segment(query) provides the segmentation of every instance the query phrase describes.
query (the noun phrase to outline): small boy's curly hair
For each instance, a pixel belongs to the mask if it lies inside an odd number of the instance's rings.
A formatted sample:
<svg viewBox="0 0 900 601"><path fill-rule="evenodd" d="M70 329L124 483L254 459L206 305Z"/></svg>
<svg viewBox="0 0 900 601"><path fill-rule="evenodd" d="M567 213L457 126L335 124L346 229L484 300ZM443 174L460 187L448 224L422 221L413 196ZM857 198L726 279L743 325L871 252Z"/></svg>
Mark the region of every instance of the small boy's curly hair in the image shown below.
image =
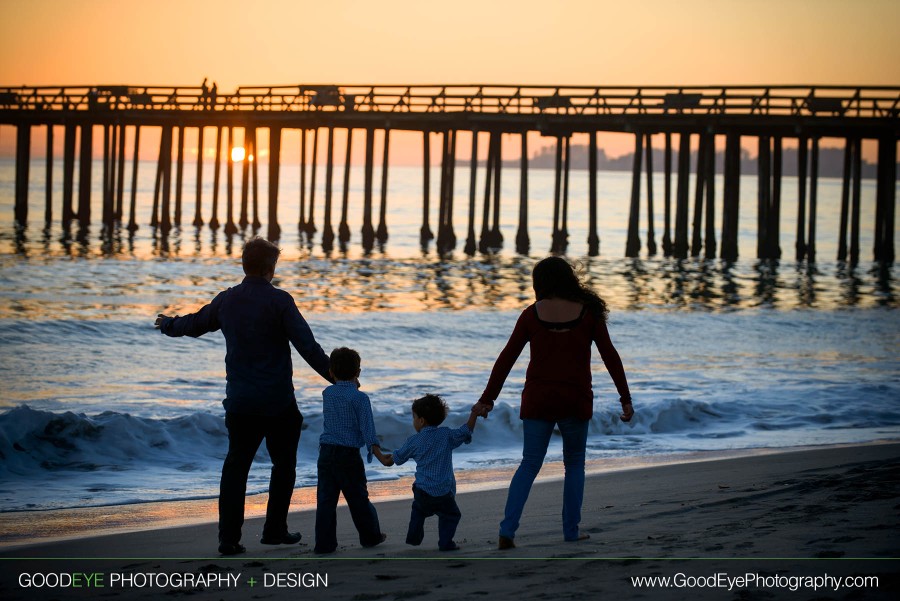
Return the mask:
<svg viewBox="0 0 900 601"><path fill-rule="evenodd" d="M448 407L445 401L438 395L429 394L414 401L412 405L412 411L419 417L423 418L428 425L433 426L439 426L445 419L448 412Z"/></svg>

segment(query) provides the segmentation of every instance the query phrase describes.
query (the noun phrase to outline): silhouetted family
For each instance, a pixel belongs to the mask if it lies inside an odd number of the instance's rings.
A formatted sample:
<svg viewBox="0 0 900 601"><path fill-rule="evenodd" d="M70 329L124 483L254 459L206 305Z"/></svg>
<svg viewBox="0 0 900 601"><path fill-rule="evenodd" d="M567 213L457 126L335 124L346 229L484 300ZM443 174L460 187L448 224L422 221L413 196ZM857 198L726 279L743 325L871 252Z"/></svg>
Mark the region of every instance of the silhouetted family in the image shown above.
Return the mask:
<svg viewBox="0 0 900 601"><path fill-rule="evenodd" d="M338 348L326 356L289 293L271 285L280 251L277 246L262 238L254 238L245 245L241 259L246 278L238 285L223 291L196 313L173 317L160 314L154 323L164 335L197 337L221 329L226 342L226 424L229 448L222 469L219 502L219 552L228 556L245 552L241 540L247 480L252 461L263 439L272 462L266 517L260 542L267 545L296 544L302 536L288 529L287 517L296 476L296 458L303 418L296 403L292 381L291 344L311 367L330 384L323 391L323 429L319 441L317 500L314 553L333 553L337 548L337 502L343 493L362 547L374 547L386 539L369 496L361 448L366 446L368 462L375 456L384 466L399 465L411 459L416 462L412 507L406 543L417 546L423 542L425 518L438 516L438 548L444 552L459 549L453 538L462 515L455 500L456 486L452 461L452 450L471 441L477 418L487 417L511 369L527 342L531 352L520 408L524 437L522 461L510 483L504 516L500 524L498 549L512 549L525 503L542 464L555 427L562 435L565 473L562 516L564 540L578 541L589 537L579 529L585 480L585 456L588 427L593 411L590 358L592 345L596 345L620 395L622 421L629 421L634 413L622 362L607 333L607 306L562 257L549 257L537 263L532 274L536 302L524 309L505 347L497 359L484 392L471 409L467 422L455 428L442 426L448 412L447 404L437 395L427 395L412 402L412 424L415 432L394 452L383 452L376 432L371 401L360 388L361 358L352 348Z"/></svg>

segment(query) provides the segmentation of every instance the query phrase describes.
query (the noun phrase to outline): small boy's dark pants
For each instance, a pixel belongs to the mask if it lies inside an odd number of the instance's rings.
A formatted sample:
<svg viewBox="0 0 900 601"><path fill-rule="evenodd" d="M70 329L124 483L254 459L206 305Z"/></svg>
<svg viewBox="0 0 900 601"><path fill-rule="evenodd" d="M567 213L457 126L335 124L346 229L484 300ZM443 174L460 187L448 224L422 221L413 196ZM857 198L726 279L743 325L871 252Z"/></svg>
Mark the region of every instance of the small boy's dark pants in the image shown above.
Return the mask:
<svg viewBox="0 0 900 601"><path fill-rule="evenodd" d="M223 543L238 543L241 538L241 532L244 519L245 495L249 471L256 452L264 438L272 463L266 518L263 530L263 537L279 537L287 533L287 517L296 476L296 456L303 419L296 405L280 415L271 416L236 414L227 411L225 420L229 439L229 449L222 470L219 501L219 541Z"/></svg>
<svg viewBox="0 0 900 601"><path fill-rule="evenodd" d="M321 444L317 465L318 477L315 533L316 539L314 551L318 553L330 553L337 549L336 526L336 509L340 494L343 493L356 528L359 533L360 544L365 547L373 546L381 543L382 537L376 509L369 500L364 465L358 448L326 444Z"/></svg>
<svg viewBox="0 0 900 601"><path fill-rule="evenodd" d="M413 486L412 490L414 497L406 542L411 545L420 545L424 537L424 523L426 518L434 515L438 516L439 549L448 549L454 546L453 538L461 517L461 513L452 493L436 497L429 494Z"/></svg>

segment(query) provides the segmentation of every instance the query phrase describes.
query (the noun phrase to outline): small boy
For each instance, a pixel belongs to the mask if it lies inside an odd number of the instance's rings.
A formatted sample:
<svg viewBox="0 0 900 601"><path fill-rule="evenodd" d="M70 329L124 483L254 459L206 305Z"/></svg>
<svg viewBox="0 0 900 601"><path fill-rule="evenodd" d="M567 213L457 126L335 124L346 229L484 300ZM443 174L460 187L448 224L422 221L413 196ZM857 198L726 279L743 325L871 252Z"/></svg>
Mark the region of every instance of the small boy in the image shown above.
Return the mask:
<svg viewBox="0 0 900 601"><path fill-rule="evenodd" d="M474 407L466 424L456 429L438 427L446 417L448 409L443 399L435 395L427 395L414 401L412 405L413 425L417 433L408 439L401 448L390 454L382 454L379 448L376 454L384 465L401 465L411 458L416 460L415 480L412 488L414 497L406 542L411 545L420 545L424 537L424 523L426 518L436 514L438 518L439 546L440 551L452 551L460 548L453 540L461 515L455 499L456 486L452 462L452 450L464 443L469 444L479 414Z"/></svg>
<svg viewBox="0 0 900 601"><path fill-rule="evenodd" d="M376 435L370 399L366 394L358 390L361 359L356 351L344 347L333 350L330 356L330 373L336 383L323 390L323 411L324 423L317 466L318 479L314 553L332 553L337 549L336 526L336 511L339 495L343 493L363 547L374 547L387 538L381 531L376 510L369 499L365 471L359 450L363 446L367 446L369 462L373 452L382 456Z"/></svg>

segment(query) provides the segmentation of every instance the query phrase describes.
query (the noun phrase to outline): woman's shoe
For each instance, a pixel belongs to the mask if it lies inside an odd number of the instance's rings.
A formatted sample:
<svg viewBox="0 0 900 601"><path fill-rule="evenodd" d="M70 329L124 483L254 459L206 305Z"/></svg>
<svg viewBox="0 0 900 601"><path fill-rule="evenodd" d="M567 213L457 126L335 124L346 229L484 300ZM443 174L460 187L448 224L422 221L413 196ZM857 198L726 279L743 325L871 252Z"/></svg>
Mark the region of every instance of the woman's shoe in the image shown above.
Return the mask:
<svg viewBox="0 0 900 601"><path fill-rule="evenodd" d="M510 549L515 548L515 544L513 539L505 536L500 535L498 543L498 550L506 550Z"/></svg>

